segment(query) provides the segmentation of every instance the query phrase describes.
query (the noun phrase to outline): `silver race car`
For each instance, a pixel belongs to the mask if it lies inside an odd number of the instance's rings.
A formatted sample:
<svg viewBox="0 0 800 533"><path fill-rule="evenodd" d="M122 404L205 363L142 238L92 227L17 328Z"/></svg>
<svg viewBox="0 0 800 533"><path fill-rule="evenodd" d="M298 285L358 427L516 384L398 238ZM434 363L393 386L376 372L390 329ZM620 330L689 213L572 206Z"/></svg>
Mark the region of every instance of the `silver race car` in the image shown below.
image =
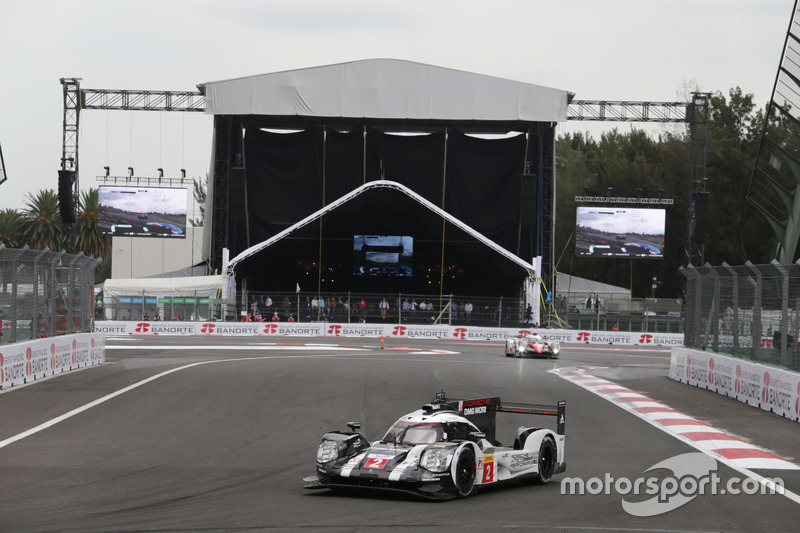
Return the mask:
<svg viewBox="0 0 800 533"><path fill-rule="evenodd" d="M558 358L560 355L560 347L557 341L550 342L535 333L520 337L507 339L505 346L505 355L508 357L543 357Z"/></svg>
<svg viewBox="0 0 800 533"><path fill-rule="evenodd" d="M502 402L498 396L467 400L447 399L442 391L429 404L398 419L381 440L371 443L359 432L360 422L347 423L351 431L333 431L324 435L317 450L316 474L305 478L307 489L376 489L409 493L426 498L438 500L470 496L478 488L516 480L524 483L547 484L553 475L565 471L565 401L553 406ZM512 446L504 446L495 440L495 419L498 412L557 416L556 430L533 427L518 427Z"/></svg>

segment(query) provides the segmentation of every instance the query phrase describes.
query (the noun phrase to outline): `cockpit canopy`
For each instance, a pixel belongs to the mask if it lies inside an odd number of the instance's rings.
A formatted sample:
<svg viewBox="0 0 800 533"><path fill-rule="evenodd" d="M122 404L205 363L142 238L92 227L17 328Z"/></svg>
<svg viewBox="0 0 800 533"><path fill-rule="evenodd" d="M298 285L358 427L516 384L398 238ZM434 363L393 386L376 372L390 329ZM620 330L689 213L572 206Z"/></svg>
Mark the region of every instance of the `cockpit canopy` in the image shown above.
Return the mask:
<svg viewBox="0 0 800 533"><path fill-rule="evenodd" d="M474 438L473 434L481 433L479 429L474 425L466 420L458 422L451 421L445 422L421 422L400 419L391 427L382 440L386 442L409 445L430 444L460 440L470 440Z"/></svg>

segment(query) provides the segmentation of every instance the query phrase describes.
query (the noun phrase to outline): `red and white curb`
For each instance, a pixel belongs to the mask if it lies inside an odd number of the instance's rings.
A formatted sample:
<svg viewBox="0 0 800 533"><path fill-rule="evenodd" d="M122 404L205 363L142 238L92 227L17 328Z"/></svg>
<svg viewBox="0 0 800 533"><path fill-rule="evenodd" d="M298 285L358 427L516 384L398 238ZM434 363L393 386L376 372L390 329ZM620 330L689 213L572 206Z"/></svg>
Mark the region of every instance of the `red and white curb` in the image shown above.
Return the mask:
<svg viewBox="0 0 800 533"><path fill-rule="evenodd" d="M591 372L605 367L586 366L549 370L554 374L579 386L605 399L700 450L704 451L724 463L746 469L765 469L800 470L799 466L768 451L745 441L740 438L676 410L656 400L607 380L594 376Z"/></svg>

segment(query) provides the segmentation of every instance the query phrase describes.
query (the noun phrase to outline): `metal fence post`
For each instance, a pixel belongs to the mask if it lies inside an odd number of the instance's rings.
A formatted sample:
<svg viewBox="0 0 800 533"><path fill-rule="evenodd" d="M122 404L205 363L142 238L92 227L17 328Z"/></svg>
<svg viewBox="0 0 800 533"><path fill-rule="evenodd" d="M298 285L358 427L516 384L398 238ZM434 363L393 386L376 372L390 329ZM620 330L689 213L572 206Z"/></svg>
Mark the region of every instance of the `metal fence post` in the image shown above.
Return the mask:
<svg viewBox="0 0 800 533"><path fill-rule="evenodd" d="M738 275L732 267L723 261L722 266L730 274L732 285L732 327L733 355L739 355L739 305L738 282Z"/></svg>
<svg viewBox="0 0 800 533"><path fill-rule="evenodd" d="M751 332L752 336L752 352L751 357L756 361L760 359L762 329L761 316L761 311L763 292L763 276L760 270L747 260L745 264L750 271L754 273L756 277L755 281L749 276L748 281L754 286L753 315Z"/></svg>

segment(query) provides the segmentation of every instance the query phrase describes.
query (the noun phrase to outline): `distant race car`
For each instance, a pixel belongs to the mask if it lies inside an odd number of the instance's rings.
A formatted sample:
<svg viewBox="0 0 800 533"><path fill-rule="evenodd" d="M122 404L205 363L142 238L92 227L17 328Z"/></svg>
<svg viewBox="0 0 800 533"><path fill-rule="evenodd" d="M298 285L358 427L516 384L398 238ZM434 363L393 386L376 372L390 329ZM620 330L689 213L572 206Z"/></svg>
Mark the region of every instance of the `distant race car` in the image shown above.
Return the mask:
<svg viewBox="0 0 800 533"><path fill-rule="evenodd" d="M359 432L360 422L347 423L351 431L332 431L324 435L317 450L316 474L305 478L307 489L376 489L406 493L437 500L471 496L478 488L516 480L524 483L547 484L553 475L565 471L565 400L554 406L502 402L498 396L468 400L447 399L443 392L437 394L433 402L398 419L381 440L371 443ZM516 430L513 446L504 446L495 440L495 420L498 412L557 416L556 431L535 427L521 427Z"/></svg>
<svg viewBox="0 0 800 533"><path fill-rule="evenodd" d="M548 342L539 335L534 333L520 337L506 339L505 350L506 357L543 357L558 358L560 355L560 344L556 341Z"/></svg>

